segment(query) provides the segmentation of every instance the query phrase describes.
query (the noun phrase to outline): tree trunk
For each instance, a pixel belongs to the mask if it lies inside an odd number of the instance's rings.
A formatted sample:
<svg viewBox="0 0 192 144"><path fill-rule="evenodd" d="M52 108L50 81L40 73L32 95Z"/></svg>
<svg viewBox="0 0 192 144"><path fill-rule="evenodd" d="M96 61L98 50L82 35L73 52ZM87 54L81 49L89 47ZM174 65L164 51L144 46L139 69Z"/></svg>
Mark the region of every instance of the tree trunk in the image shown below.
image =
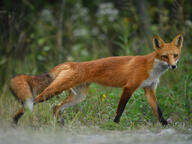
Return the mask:
<svg viewBox="0 0 192 144"><path fill-rule="evenodd" d="M152 45L151 42L152 33L150 28L151 26L151 20L147 10L148 10L147 5L147 0L135 0L135 5L137 12L138 16L139 28L142 38L144 38L146 45L150 50Z"/></svg>
<svg viewBox="0 0 192 144"><path fill-rule="evenodd" d="M63 40L62 36L63 30L63 23L64 25L63 21L64 13L65 0L61 0L61 3L59 12L58 25L57 40L57 45L58 51L57 49L58 55L58 61L60 64L63 58Z"/></svg>

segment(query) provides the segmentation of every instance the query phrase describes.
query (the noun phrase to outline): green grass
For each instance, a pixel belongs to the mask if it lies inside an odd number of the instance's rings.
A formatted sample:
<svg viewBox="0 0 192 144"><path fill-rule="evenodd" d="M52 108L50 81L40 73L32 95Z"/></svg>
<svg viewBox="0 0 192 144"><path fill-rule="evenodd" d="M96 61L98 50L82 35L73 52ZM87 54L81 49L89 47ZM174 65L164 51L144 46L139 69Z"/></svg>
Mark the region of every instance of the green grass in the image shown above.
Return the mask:
<svg viewBox="0 0 192 144"><path fill-rule="evenodd" d="M141 128L142 126L146 126L151 127L155 125L160 125L156 119L143 93L143 90L137 90L132 97L127 105L125 110L121 118L120 125L113 122L114 117L121 91L121 89L105 88L94 84L89 88L89 93L86 100L74 106L69 108L64 111L63 116L65 120L65 127L70 126L74 127L83 126L97 126L103 129L113 130L117 129L120 130L124 130L128 128ZM188 110L186 109L185 102L182 97L177 93L164 87L158 89L158 101L163 111L166 118L171 118L175 122L171 125L176 125L182 123L192 123L191 114L188 118ZM67 93L63 93L50 100L38 105L34 107L34 112L26 112L24 116L19 120L19 126L24 127L29 126L36 127L40 127L49 126L54 127L58 126L53 116L52 111L52 107L61 101L66 97ZM9 94L0 97L0 111L1 119L5 121L11 121L11 118L18 109L20 104Z"/></svg>

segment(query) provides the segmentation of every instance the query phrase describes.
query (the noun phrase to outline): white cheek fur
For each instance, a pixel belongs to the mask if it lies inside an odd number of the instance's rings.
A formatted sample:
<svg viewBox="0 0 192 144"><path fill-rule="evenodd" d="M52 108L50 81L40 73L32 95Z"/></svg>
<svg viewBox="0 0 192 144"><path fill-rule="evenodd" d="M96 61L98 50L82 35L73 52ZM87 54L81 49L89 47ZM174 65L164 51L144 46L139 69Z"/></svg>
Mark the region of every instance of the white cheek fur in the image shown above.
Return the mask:
<svg viewBox="0 0 192 144"><path fill-rule="evenodd" d="M159 59L155 59L155 63L161 63L165 65L167 65L169 64L165 61L160 61Z"/></svg>
<svg viewBox="0 0 192 144"><path fill-rule="evenodd" d="M178 63L179 59L179 57L176 61L176 65Z"/></svg>

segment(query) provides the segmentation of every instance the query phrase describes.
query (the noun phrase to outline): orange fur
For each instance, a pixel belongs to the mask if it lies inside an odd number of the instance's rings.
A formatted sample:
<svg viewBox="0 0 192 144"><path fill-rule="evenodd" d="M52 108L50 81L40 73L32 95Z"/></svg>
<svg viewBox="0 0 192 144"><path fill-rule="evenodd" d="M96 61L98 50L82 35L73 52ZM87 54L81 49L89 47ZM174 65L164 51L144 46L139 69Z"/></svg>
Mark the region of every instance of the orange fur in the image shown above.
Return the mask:
<svg viewBox="0 0 192 144"><path fill-rule="evenodd" d="M132 94L136 89L140 87L145 89L145 93L150 104L156 116L163 124L167 124L163 118L160 110L156 102L155 91L158 80L161 74L169 67L174 68L174 65L176 65L181 49L183 41L183 38L181 34L178 34L171 43L166 43L158 36L153 37L153 44L155 51L150 54L142 56L128 56L110 57L91 61L87 62L67 62L59 65L55 67L48 73L46 75L40 76L18 75L11 80L10 85L11 89L20 100L23 103L27 100L34 97L34 104L44 101L66 90L70 91L69 92L69 96L61 103L55 107L54 112L56 116L58 111L62 108L75 104L79 102L86 97L87 92L89 83L95 82L102 85L116 87L122 87L123 90L116 113L115 122L119 122L120 118L127 103ZM158 72L162 70L162 73Z"/></svg>

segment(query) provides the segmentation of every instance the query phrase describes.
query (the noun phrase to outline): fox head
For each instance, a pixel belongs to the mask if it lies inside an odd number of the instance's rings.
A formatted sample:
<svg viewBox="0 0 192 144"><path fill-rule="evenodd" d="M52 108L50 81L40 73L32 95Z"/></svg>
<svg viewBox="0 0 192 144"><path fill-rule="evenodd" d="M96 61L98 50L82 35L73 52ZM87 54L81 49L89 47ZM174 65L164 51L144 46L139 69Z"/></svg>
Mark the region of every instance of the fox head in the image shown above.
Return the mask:
<svg viewBox="0 0 192 144"><path fill-rule="evenodd" d="M177 63L179 60L180 55L182 46L183 46L183 36L182 34L178 34L172 41L172 42L169 43L165 43L159 36L154 36L153 39L153 47L155 51L156 55L156 59L160 61L166 65L170 68L173 69L177 68Z"/></svg>

